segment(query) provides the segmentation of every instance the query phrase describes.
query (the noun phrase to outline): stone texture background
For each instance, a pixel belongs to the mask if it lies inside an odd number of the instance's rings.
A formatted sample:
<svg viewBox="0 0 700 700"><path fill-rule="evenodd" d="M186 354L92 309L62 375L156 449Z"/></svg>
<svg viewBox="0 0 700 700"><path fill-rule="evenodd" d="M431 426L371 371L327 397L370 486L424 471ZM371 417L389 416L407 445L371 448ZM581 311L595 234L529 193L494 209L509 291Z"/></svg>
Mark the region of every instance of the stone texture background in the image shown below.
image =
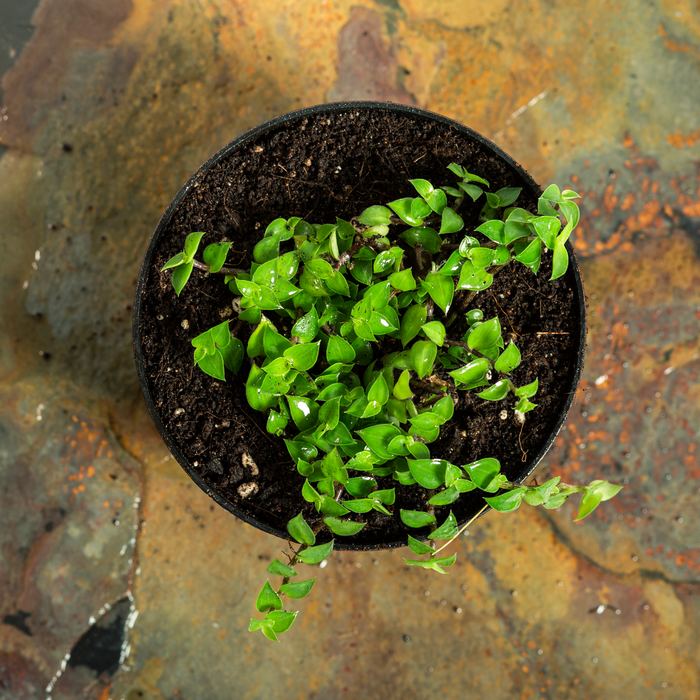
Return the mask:
<svg viewBox="0 0 700 700"><path fill-rule="evenodd" d="M553 0L284 0L40 0L29 25L31 3L3 3L0 28L2 83L0 193L0 698L11 700L238 698L450 698L499 699L698 698L700 648L699 391L700 260L700 4L695 0L593 0L582 4ZM572 524L572 507L549 513L524 508L512 517L490 514L455 545L459 561L448 577L405 568L398 552L333 554L282 646L245 631L267 558L277 556L283 544L236 521L194 488L167 453L145 411L132 360L130 319L135 280L147 241L162 211L190 173L236 134L294 108L343 99L393 100L441 112L493 138L543 184L556 180L583 193L583 221L575 239L591 309L585 376L569 421L539 472L578 480L600 476L628 484L620 496L579 525ZM99 629L103 643L124 658L106 669L82 651Z"/></svg>

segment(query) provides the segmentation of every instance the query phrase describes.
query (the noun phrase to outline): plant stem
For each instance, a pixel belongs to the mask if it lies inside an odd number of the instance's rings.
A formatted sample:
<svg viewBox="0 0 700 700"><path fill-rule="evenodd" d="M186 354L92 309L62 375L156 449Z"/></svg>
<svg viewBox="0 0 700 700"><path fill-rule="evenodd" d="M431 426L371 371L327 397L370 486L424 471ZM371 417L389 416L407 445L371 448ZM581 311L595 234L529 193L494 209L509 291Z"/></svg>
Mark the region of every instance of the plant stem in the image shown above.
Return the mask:
<svg viewBox="0 0 700 700"><path fill-rule="evenodd" d="M212 274L246 274L250 271L242 269L223 266L217 272ZM202 263L196 260L193 260L193 266L205 272L210 272L210 266L204 263Z"/></svg>

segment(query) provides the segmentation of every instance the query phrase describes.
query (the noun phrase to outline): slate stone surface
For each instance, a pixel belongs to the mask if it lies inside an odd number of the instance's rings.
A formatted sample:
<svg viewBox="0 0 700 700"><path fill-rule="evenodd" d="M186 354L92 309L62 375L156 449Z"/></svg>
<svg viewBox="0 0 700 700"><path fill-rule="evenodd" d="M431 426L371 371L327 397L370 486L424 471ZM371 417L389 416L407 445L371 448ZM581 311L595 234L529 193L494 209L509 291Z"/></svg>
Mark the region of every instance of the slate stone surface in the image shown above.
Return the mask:
<svg viewBox="0 0 700 700"><path fill-rule="evenodd" d="M700 423L700 184L697 164L700 157L700 10L685 0L565 3L456 0L304 0L282 4L265 0L92 0L40 0L30 38L2 79L0 177L0 698L99 699L412 697L562 699L699 697L700 545L697 427ZM399 552L335 553L317 576L315 592L300 603L301 617L279 646L246 631L267 561L279 555L285 544L236 521L191 484L163 446L144 408L132 360L130 314L139 262L160 215L189 174L234 136L280 113L334 99L392 100L441 112L487 135L510 153L542 184L557 180L583 193L581 225L574 239L589 300L589 333L584 378L569 420L538 473L574 480L599 476L627 484L619 497L576 526L571 506L554 513L523 509L512 516L487 515L453 546L459 560L448 577L405 568Z"/></svg>

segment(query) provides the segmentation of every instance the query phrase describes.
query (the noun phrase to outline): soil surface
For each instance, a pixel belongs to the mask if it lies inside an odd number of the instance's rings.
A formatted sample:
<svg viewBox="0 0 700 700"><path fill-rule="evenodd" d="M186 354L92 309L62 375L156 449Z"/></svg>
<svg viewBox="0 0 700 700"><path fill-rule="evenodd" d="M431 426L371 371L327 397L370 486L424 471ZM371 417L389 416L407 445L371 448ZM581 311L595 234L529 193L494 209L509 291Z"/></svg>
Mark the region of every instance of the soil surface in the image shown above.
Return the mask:
<svg viewBox="0 0 700 700"><path fill-rule="evenodd" d="M226 264L244 268L250 266L252 250L270 220L298 215L311 223L335 222L335 215L349 220L367 207L414 194L408 178L425 178L437 186L456 182L445 166L454 161L488 180L493 191L506 186L524 187L518 205L535 212L538 193L508 163L496 158L476 140L449 126L411 115L349 109L345 112L302 117L294 130L279 129L255 137L219 159L207 173L203 170L175 209L155 247L146 283L140 325L144 366L151 395L171 438L202 480L243 513L283 532L287 521L302 510L310 524L320 519L314 508L301 498L302 479L281 440L265 432L265 416L251 409L245 398L246 364L238 375L222 383L193 368L191 338L227 318L235 319L231 294L218 274L210 277L196 270L178 299L170 283L170 271L160 273L163 263L182 249L185 237L192 231L205 231L200 251L211 242L234 241ZM498 314L505 336L513 338L522 352L522 365L511 375L517 387L539 378L539 390L533 400L539 407L528 414L523 428L514 419L514 396L493 403L461 391L453 420L443 426L438 440L430 445L431 454L460 465L485 457L497 456L510 479L524 476L551 433L572 389L579 335L578 300L571 270L561 279L550 283L551 254L546 254L538 276L516 262L503 269L491 287L478 295L469 308L482 308L486 320ZM427 491L417 486L405 487L388 477L379 480L379 488L396 488L394 515L366 514L368 524L357 536L337 539L337 546L405 542L406 530L399 518L399 509L426 509ZM436 509L440 523L451 508L461 522L484 504L480 497L470 492L451 506ZM460 210L468 232L476 226L481 205L466 200ZM246 342L247 324L237 334Z"/></svg>

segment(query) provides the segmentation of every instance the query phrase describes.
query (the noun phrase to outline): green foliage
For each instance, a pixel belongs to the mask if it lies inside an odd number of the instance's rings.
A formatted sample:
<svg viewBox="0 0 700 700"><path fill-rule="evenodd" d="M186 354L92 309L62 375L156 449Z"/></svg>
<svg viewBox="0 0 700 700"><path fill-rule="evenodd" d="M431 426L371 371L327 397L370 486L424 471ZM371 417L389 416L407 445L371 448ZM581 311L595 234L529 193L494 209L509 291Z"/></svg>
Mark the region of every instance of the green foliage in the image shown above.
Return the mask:
<svg viewBox="0 0 700 700"><path fill-rule="evenodd" d="M254 249L252 265L245 272L225 267L230 242L212 243L203 252L204 263L194 259L204 233L189 234L182 251L166 263L178 296L195 270L221 275L241 306L238 320L250 325L246 345L232 335L226 321L192 338L196 367L223 382L226 370L239 375L246 364L245 393L252 410L264 413L268 432L282 437L303 481L302 496L309 506L286 524L290 536L297 544L286 565L275 559L266 571L284 578L276 592L267 581L257 599L257 609L266 616L249 624L271 640L289 629L297 613L282 610L283 598L299 599L309 594L315 579L292 582L298 564L318 565L332 553L334 541L316 544L316 535L350 537L362 532L369 512L388 519L398 517L407 528L426 529L433 546L409 535L408 544L414 554L428 559L405 560L407 564L445 573L457 556L438 556L435 540L451 541L461 532L453 512L435 514L473 489L484 493L484 504L499 512L513 511L523 503L557 509L572 493L583 492L578 519L590 514L599 503L614 496L620 488L598 480L585 487L567 486L556 478L540 486L515 484L502 472L498 460L487 456L461 466L433 456L429 447L455 413L455 391L474 391L481 400L503 402L522 420L535 407L538 379L517 387L511 377L524 360L515 341L504 338L500 317L486 318L473 300L508 265L521 264L537 275L544 255L552 254L553 280L568 270L567 241L578 222L577 193L550 185L539 199L536 213L517 206L521 188L504 187L492 193L489 181L457 164L448 165L458 182L438 188L424 179L409 180L416 194L366 208L356 219L313 225L296 216L272 220ZM395 509L396 489L385 487L392 482L425 490L425 510ZM472 230L463 230L478 215L480 224Z"/></svg>

